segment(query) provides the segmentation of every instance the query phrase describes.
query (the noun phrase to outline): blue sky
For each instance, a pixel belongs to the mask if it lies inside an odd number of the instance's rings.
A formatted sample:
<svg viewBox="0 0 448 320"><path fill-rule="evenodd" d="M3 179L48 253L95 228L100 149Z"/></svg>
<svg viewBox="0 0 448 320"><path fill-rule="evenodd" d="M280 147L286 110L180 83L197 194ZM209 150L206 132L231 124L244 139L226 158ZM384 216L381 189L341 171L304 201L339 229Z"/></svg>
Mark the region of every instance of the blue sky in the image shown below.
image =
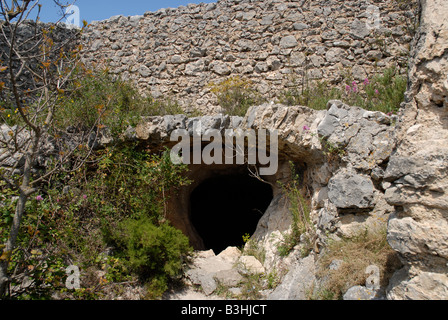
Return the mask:
<svg viewBox="0 0 448 320"><path fill-rule="evenodd" d="M79 8L80 14L80 21L85 20L90 23L91 21L108 19L112 16L121 14L126 16L137 15L141 15L148 11L156 11L161 8L174 8L191 3L207 3L218 2L215 0L151 0L147 1L141 0L76 0L75 5ZM59 20L61 16L61 12L56 7L53 0L39 0L42 5L41 20L45 22L55 22ZM61 3L72 3L72 1L65 0Z"/></svg>

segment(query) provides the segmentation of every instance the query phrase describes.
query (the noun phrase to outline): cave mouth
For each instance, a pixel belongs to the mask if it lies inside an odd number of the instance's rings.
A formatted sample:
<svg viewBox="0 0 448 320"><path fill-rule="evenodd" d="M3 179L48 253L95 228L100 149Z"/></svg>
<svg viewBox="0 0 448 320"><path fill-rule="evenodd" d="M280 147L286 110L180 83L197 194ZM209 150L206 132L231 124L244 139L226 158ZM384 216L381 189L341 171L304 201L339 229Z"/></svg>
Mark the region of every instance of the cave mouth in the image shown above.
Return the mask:
<svg viewBox="0 0 448 320"><path fill-rule="evenodd" d="M271 186L247 174L240 174L222 175L206 179L193 190L190 196L190 220L199 235L202 239L206 250L211 249L217 254L224 250L230 246L240 247L244 245L243 235L249 234L251 236L256 230L258 223L273 199L273 191Z"/></svg>

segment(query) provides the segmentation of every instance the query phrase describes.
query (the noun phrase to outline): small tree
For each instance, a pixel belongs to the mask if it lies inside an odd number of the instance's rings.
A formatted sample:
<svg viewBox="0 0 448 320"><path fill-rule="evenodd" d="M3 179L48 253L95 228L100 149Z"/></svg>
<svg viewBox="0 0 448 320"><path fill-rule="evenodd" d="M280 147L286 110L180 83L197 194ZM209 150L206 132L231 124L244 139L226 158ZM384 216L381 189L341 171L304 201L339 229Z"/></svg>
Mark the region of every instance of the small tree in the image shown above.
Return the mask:
<svg viewBox="0 0 448 320"><path fill-rule="evenodd" d="M68 162L71 169L77 169L83 164L89 152L88 147L63 138L55 123L55 113L60 106L61 96L70 94L69 89L79 75L81 47L77 46L75 39L80 30L66 29L57 34L59 26L54 24L44 24L39 22L39 15L42 7L39 0L11 0L9 5L5 0L0 0L0 53L0 178L12 189L19 193L14 215L6 243L0 246L0 297L4 296L9 283L8 268L18 235L22 218L25 212L25 205L36 191L39 184L50 179L53 174L67 169ZM36 162L45 145L52 155L44 171L35 170ZM68 6L57 0L53 0L61 10ZM34 21L28 20L33 14L38 14ZM93 132L93 128L89 128L86 133ZM79 153L82 148L84 154ZM83 141L83 137L77 141Z"/></svg>

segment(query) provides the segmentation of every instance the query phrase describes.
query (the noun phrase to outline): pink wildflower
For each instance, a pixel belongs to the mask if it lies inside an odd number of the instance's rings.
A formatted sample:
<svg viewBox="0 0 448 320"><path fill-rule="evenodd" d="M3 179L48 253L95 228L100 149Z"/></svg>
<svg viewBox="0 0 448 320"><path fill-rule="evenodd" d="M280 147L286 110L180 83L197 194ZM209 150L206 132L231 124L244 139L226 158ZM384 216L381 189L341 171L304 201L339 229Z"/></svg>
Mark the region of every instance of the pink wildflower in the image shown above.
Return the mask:
<svg viewBox="0 0 448 320"><path fill-rule="evenodd" d="M346 92L347 94L350 93L351 88L350 85L346 85Z"/></svg>
<svg viewBox="0 0 448 320"><path fill-rule="evenodd" d="M308 131L311 129L309 127L305 125L304 127L303 125L303 129L304 131Z"/></svg>
<svg viewBox="0 0 448 320"><path fill-rule="evenodd" d="M36 201L42 201L43 199L44 198L40 195L36 196L35 200L36 198Z"/></svg>

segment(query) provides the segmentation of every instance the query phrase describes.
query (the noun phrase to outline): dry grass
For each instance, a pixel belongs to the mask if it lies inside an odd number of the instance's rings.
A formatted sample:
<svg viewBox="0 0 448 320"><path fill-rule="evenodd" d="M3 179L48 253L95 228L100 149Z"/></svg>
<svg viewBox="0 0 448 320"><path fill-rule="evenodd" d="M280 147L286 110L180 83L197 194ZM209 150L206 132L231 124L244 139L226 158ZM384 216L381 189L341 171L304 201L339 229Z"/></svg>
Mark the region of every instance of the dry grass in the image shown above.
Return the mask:
<svg viewBox="0 0 448 320"><path fill-rule="evenodd" d="M384 288L388 285L388 282L394 271L401 267L397 254L389 245L386 238L386 228L372 230L366 230L355 237L329 242L325 252L321 258L318 276L323 279L327 279L322 287L314 294L316 299L340 299L342 296L350 287L358 285L365 285L366 281L369 276L366 272L367 267L371 265L378 266L380 273L380 286ZM334 259L343 261L337 270L330 270L329 266Z"/></svg>

